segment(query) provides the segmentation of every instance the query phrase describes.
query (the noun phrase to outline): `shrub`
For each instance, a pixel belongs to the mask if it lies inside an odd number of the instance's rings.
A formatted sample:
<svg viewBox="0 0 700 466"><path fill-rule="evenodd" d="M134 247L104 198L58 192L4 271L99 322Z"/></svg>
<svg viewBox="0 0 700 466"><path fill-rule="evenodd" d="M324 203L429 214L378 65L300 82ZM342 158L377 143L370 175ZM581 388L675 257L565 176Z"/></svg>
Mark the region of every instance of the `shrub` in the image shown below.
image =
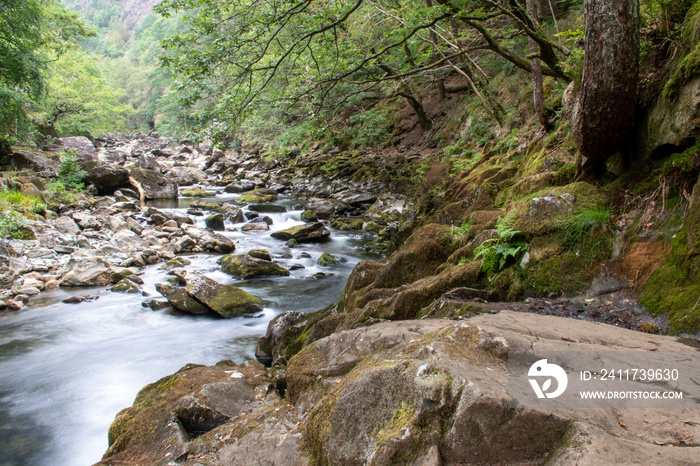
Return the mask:
<svg viewBox="0 0 700 466"><path fill-rule="evenodd" d="M27 222L22 217L19 213L13 210L6 210L1 213L0 218L0 237L4 238L8 236L17 239L25 239L26 233L25 227L27 226Z"/></svg>
<svg viewBox="0 0 700 466"><path fill-rule="evenodd" d="M62 150L60 157L60 162L58 174L59 180L67 190L74 191L80 191L84 189L84 184L83 182L87 174L78 163L77 154L74 150Z"/></svg>
<svg viewBox="0 0 700 466"><path fill-rule="evenodd" d="M78 199L78 195L77 191L70 190L60 181L56 181L47 184L45 190L44 196L47 201L52 204L75 204Z"/></svg>

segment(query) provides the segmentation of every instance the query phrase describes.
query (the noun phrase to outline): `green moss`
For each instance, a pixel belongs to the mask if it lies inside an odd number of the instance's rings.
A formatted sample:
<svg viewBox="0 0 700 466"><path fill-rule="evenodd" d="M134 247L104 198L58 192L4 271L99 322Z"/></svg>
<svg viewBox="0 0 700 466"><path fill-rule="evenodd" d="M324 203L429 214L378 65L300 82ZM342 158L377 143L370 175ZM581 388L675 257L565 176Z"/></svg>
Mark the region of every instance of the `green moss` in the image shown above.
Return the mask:
<svg viewBox="0 0 700 466"><path fill-rule="evenodd" d="M525 285L533 291L535 295L544 296L553 293L558 295L579 293L583 291L597 273L597 267L591 267L587 260L573 252L569 252L546 259L533 261L523 273Z"/></svg>
<svg viewBox="0 0 700 466"><path fill-rule="evenodd" d="M684 38L687 45L691 45L691 50L682 60L676 68L668 82L664 85L663 94L664 97L674 99L679 96L681 88L692 80L700 75L700 43L698 43L698 37L700 34L700 4L696 2L687 16L684 26L685 31ZM691 44L695 44L693 48Z"/></svg>
<svg viewBox="0 0 700 466"><path fill-rule="evenodd" d="M378 430L376 434L378 448L388 440L393 437L400 436L405 429L411 426L416 417L416 412L414 408L404 401L402 401L400 406L394 413L392 417L387 424Z"/></svg>
<svg viewBox="0 0 700 466"><path fill-rule="evenodd" d="M687 235L684 228L671 242L671 253L664 263L649 279L642 288L640 302L653 314L668 316L670 328L671 333L696 332L700 329L700 257L697 253L689 252Z"/></svg>
<svg viewBox="0 0 700 466"><path fill-rule="evenodd" d="M261 204L275 202L278 198L277 192L267 189L258 189L242 195L237 198L238 202L250 204Z"/></svg>
<svg viewBox="0 0 700 466"><path fill-rule="evenodd" d="M128 408L118 413L113 422L110 426L108 432L108 446L112 447L119 438L126 432L130 425L133 419L133 415L131 413L131 408Z"/></svg>
<svg viewBox="0 0 700 466"><path fill-rule="evenodd" d="M206 197L215 197L216 193L212 191L207 191L201 188L188 188L190 189L185 189L180 192L180 195L186 197L197 197L201 198Z"/></svg>

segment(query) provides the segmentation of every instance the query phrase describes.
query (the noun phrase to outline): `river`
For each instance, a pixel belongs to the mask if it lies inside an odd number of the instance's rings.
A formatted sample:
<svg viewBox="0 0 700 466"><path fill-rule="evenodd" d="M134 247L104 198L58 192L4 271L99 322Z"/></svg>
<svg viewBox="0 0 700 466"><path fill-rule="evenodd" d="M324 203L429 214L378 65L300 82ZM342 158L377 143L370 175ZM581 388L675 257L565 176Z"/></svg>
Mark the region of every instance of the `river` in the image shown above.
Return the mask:
<svg viewBox="0 0 700 466"><path fill-rule="evenodd" d="M223 233L236 242L236 255L253 249L266 248L280 264L288 268L293 264L304 265L287 277L242 281L222 273L216 263L219 255L201 254L186 257L193 263L187 269L200 271L221 283L232 283L265 300L265 309L259 316L226 320L213 318L175 315L168 310L153 311L142 306L143 295L112 293L103 288L73 290L59 289L34 297L22 311L0 313L0 466L39 465L89 465L99 460L107 447L107 429L117 413L131 404L138 391L145 385L173 372L188 363L213 364L222 359L231 359L239 363L254 357L255 344L273 317L288 310L313 312L338 300L350 272L358 260L373 257L360 248L368 239L358 234L332 230L331 240L321 244L305 244L290 250L283 242L270 238L270 233L302 223L296 199L287 197L276 203L288 206L288 213L268 214L273 220L272 230L250 232L228 231ZM142 291L152 297L160 297L153 286L167 278L158 264L144 269ZM331 268L317 267L316 260L325 251L348 260ZM77 294L98 294L99 300L77 304L63 304L62 299ZM158 208L175 208L184 212L191 200L181 198L177 203L159 203ZM218 195L216 201L233 200L237 195ZM314 278L318 272L326 273L326 278ZM195 217L198 224L203 224L203 217ZM311 257L299 257L305 252Z"/></svg>

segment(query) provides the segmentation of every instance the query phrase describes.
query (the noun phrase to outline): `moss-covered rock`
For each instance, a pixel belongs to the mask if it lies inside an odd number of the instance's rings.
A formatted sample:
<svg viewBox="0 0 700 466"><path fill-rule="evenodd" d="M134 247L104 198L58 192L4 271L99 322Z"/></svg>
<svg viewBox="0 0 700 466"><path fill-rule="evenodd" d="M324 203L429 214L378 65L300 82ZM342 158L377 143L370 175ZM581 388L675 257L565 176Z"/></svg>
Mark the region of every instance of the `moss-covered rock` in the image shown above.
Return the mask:
<svg viewBox="0 0 700 466"><path fill-rule="evenodd" d="M255 258L268 261L272 261L272 258L269 251L265 249L254 249L249 251L248 251L247 255Z"/></svg>
<svg viewBox="0 0 700 466"><path fill-rule="evenodd" d="M411 283L418 279L432 275L436 272L438 268L452 253L453 239L447 228L441 225L429 224L418 229L390 259L386 267L381 270L376 279L375 288L392 288Z"/></svg>
<svg viewBox="0 0 700 466"><path fill-rule="evenodd" d="M235 286L221 284L197 272L187 272L185 276L187 294L210 309L217 314L225 318L230 318L260 312L263 308L263 302L261 298L254 296Z"/></svg>
<svg viewBox="0 0 700 466"><path fill-rule="evenodd" d="M180 195L184 197L193 197L200 198L215 197L216 193L213 191L208 191L198 187L190 188L184 189L180 191Z"/></svg>
<svg viewBox="0 0 700 466"><path fill-rule="evenodd" d="M675 333L686 332L697 333L700 329L700 306L698 302L700 295L700 254L697 248L697 243L693 243L695 249L690 249L687 229L698 226L687 224L671 241L670 251L660 267L650 277L642 287L640 300L652 313L668 317L670 330Z"/></svg>
<svg viewBox="0 0 700 466"><path fill-rule="evenodd" d="M191 262L183 257L176 257L169 260L163 264L160 268L164 270L169 271L179 268L182 268L186 266L191 264Z"/></svg>
<svg viewBox="0 0 700 466"><path fill-rule="evenodd" d="M221 270L226 273L240 278L247 279L262 277L277 276L287 276L291 274L289 270L271 261L250 256L251 255L227 255L222 257L217 261L221 266Z"/></svg>
<svg viewBox="0 0 700 466"><path fill-rule="evenodd" d="M138 285L134 283L127 278L126 278L113 285L109 290L113 292L128 293L140 293L141 291L138 286Z"/></svg>
<svg viewBox="0 0 700 466"><path fill-rule="evenodd" d="M215 213L210 215L205 218L205 224L207 228L217 231L225 231L224 219L224 215L220 213Z"/></svg>
<svg viewBox="0 0 700 466"><path fill-rule="evenodd" d="M330 224L333 228L344 231L359 230L363 229L364 221L362 218L344 218L340 219L336 219Z"/></svg>
<svg viewBox="0 0 700 466"><path fill-rule="evenodd" d="M303 211L301 215L301 220L308 223L311 222L316 222L318 221L318 217L315 212L312 211L307 209L307 210Z"/></svg>
<svg viewBox="0 0 700 466"><path fill-rule="evenodd" d="M285 206L276 204L252 204L248 206L248 210L256 212L267 213L282 213L287 211L287 208Z"/></svg>
<svg viewBox="0 0 700 466"><path fill-rule="evenodd" d="M257 189L241 195L237 199L238 202L250 204L263 204L275 202L278 198L278 194L274 190L268 189Z"/></svg>
<svg viewBox="0 0 700 466"><path fill-rule="evenodd" d="M323 223L317 222L298 226L272 233L271 237L284 241L294 240L298 243L319 242L326 241L330 236L330 231L324 227Z"/></svg>
<svg viewBox="0 0 700 466"><path fill-rule="evenodd" d="M340 261L332 255L328 253L324 252L317 260L317 264L320 266L325 267L331 267L340 263Z"/></svg>
<svg viewBox="0 0 700 466"><path fill-rule="evenodd" d="M210 314L210 310L204 305L187 294L187 291L183 288L174 286L169 283L159 283L155 285L157 291L164 296L173 307L178 310L189 314L200 315L205 315Z"/></svg>
<svg viewBox="0 0 700 466"><path fill-rule="evenodd" d="M189 207L196 209L221 213L226 213L227 209L220 204L215 202L209 201L196 200L191 203Z"/></svg>

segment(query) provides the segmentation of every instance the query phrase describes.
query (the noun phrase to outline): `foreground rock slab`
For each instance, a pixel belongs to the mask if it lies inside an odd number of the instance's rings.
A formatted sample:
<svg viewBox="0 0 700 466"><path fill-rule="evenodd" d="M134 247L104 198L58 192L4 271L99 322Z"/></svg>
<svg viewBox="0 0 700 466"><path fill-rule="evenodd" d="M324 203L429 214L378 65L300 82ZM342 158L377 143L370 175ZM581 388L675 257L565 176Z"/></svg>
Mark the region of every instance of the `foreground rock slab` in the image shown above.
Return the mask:
<svg viewBox="0 0 700 466"><path fill-rule="evenodd" d="M481 315L465 321L429 320L387 322L337 333L309 344L290 360L286 373L286 397L267 391L269 406L250 403L250 411L228 414L229 420L209 412L210 426L222 422L193 441L176 428L173 417L186 398L188 409L208 410L200 394L209 382L178 385L172 394L167 378L145 388L133 406L119 415L110 431L121 434L112 440L104 464L126 464L126 458L153 464L166 464L177 458L183 464L239 464L256 461L260 464L376 464L582 464L693 464L697 459L700 436L700 412L696 409L550 409L515 407L507 389L507 351L664 351L697 352L678 338L645 334L602 324L548 316L504 311L494 315ZM238 369L250 387L266 375L251 376ZM241 392L228 402L239 402L248 396ZM195 369L215 372L217 367ZM156 405L146 399L167 401ZM176 450L165 453L163 445ZM184 377L182 371L170 377Z"/></svg>

